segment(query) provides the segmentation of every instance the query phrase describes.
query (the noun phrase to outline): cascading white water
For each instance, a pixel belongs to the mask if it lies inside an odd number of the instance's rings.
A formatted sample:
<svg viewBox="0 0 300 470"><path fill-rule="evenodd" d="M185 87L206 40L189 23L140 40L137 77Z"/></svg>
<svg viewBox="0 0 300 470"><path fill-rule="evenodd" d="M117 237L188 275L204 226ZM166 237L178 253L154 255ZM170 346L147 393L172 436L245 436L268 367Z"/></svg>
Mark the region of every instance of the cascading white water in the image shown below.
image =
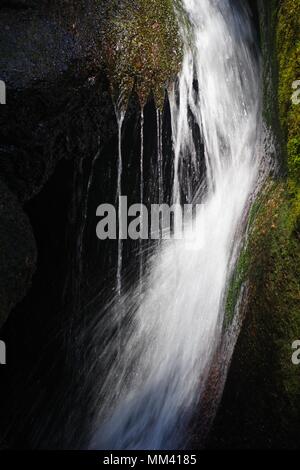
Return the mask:
<svg viewBox="0 0 300 470"><path fill-rule="evenodd" d="M235 245L240 238L236 236L258 178L259 158L257 148L260 132L260 111L259 72L253 49L254 41L247 9L236 9L231 0L182 0L190 21L190 31L182 31L185 42L185 55L179 82L179 101L171 97L172 121L175 157L174 200L179 200L182 181L180 160L186 152L196 155L188 113L189 108L201 130L205 148L206 168L206 181L193 196L194 201L204 203L197 215L197 234L192 244L182 240L163 242L152 259L148 277L144 280L145 292L142 297L139 289L122 294L122 304L127 313L123 336L124 350L116 362L111 343L106 344L103 354L99 359L109 373L101 390L102 402L97 429L90 448L131 449L150 449L179 448L187 436L186 429L202 395L215 351L220 340L223 322L223 301L233 252L237 252ZM194 90L197 79L199 91Z"/></svg>

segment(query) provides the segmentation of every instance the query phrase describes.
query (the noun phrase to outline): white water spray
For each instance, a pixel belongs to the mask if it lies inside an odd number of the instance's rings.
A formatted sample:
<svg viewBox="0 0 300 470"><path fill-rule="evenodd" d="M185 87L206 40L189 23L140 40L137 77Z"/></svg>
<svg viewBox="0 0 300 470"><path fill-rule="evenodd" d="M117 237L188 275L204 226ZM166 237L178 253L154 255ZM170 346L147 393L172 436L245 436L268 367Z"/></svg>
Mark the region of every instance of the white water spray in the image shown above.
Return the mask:
<svg viewBox="0 0 300 470"><path fill-rule="evenodd" d="M127 313L122 338L124 348L118 360L114 360L112 343L107 343L100 361L109 372L101 391L101 406L98 427L91 444L91 448L130 449L175 449L184 445L190 420L195 413L203 392L216 348L220 341L224 316L223 302L233 253L240 238L237 234L246 211L258 178L259 160L257 149L260 133L260 108L259 71L254 55L254 43L248 12L244 9L236 10L231 0L184 0L183 4L191 22L191 31L185 36L185 55L179 82L179 101L171 97L172 121L175 157L174 200L180 200L180 189L183 182L180 162L185 153L196 155L188 113L189 108L201 130L205 148L206 180L193 196L194 201L204 203L197 216L197 236L192 244L175 240L162 243L151 261L150 274L144 282L146 289L142 298L139 289L123 294L122 301ZM112 321L114 308L110 306L112 314L104 317ZM197 79L198 91L194 88Z"/></svg>

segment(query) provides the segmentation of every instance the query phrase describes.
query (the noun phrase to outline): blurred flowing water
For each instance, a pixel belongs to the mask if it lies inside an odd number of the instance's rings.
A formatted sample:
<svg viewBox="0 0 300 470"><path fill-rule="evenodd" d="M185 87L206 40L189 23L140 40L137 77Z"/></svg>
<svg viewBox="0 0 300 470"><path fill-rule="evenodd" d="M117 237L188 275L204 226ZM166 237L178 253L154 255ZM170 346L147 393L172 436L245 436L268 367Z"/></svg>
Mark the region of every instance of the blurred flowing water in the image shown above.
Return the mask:
<svg viewBox="0 0 300 470"><path fill-rule="evenodd" d="M221 339L224 321L224 298L229 277L236 260L252 196L258 182L261 163L260 141L261 137L259 57L257 53L250 15L247 9L231 0L183 0L184 9L189 21L184 21L178 12L185 47L183 65L178 81L170 95L174 156L173 202L184 203L188 202L201 203L201 208L197 213L196 234L192 240L170 240L159 243L144 270L140 268L140 274L146 272L134 288L121 288L121 270L118 270L118 299L111 299L107 305L95 332L100 331L104 339L101 354L94 359L100 362L106 378L95 386L97 421L89 448L126 449L175 449L186 445L190 421L197 411L206 385L216 349ZM200 165L192 122L198 124L204 145L205 174L196 187L188 176L198 174ZM184 164L187 153L191 156L188 171ZM158 131L158 145L161 149L162 134ZM118 325L112 334L112 322ZM192 230L192 222L185 233ZM118 130L121 136L121 119Z"/></svg>

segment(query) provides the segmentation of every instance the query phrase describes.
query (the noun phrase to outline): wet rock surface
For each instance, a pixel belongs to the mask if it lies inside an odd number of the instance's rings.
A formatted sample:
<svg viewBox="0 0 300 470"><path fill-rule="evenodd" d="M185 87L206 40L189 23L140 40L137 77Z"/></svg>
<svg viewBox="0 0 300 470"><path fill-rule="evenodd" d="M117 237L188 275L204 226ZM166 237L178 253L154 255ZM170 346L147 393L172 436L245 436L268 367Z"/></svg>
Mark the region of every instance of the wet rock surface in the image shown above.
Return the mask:
<svg viewBox="0 0 300 470"><path fill-rule="evenodd" d="M1 369L0 410L0 447L19 448L70 448L84 445L85 424L90 418L86 412L89 396L82 391L85 369L73 364L83 364L85 353L79 352L78 322L84 328L84 315L92 315L89 307L83 309L86 303L93 303L92 313L100 306L98 296L105 280L110 295L115 274L117 245L109 242L100 247L95 234L97 205L104 202L115 203L118 155L118 127L103 50L104 26L110 24L117 10L121 17L126 1L102 1L19 0L0 2L0 80L5 80L7 91L7 104L0 107L0 316L1 338L7 343L8 365ZM133 158L139 159L140 143L140 102L134 94L124 125L123 146L124 160L129 168ZM145 157L150 176L156 161L156 113L154 99L150 96L145 113ZM138 192L136 181L125 180L123 186ZM170 133L170 117L168 113L164 115L164 132ZM82 402L78 414L73 412L79 396ZM135 133L134 156L132 149L131 132ZM165 152L172 153L170 137ZM169 80L167 74L163 74L163 82L162 87ZM150 88L144 91L145 95L152 93ZM154 85L152 73L149 84Z"/></svg>
<svg viewBox="0 0 300 470"><path fill-rule="evenodd" d="M31 283L31 278L35 270L36 264L36 245L32 229L27 216L22 209L16 197L12 194L4 183L0 179L0 328L6 320L10 311L25 295Z"/></svg>

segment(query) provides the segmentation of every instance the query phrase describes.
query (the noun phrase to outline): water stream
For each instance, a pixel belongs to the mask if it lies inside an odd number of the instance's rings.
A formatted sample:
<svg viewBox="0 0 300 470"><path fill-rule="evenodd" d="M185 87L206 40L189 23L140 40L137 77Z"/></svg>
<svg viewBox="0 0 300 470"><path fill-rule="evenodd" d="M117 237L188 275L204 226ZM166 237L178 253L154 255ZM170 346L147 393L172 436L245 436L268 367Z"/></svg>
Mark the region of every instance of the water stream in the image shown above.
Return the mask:
<svg viewBox="0 0 300 470"><path fill-rule="evenodd" d="M198 171L194 141L189 116L190 112L201 131L205 152L206 179L188 196L189 202L201 203L201 209L197 213L196 235L192 243L181 240L163 241L151 259L147 275L143 281L143 296L139 287L121 293L121 273L118 279L118 291L127 318L121 329L123 348L116 361L112 341L107 343L99 360L108 372L104 383L98 388L102 398L97 425L90 447L116 449L175 449L185 445L190 421L198 406L211 368L214 355L222 334L224 315L224 299L233 253L238 253L236 244L240 242L241 225L249 206L249 200L257 184L260 161L259 145L261 128L260 111L260 74L255 41L248 10L229 0L183 0L184 9L189 18L190 28L181 28L185 46L184 59L177 89L170 96L174 152L173 201L180 202L183 188L188 186L183 171L184 155L191 154L191 172ZM112 301L109 307L117 319L118 305ZM158 136L159 156L161 160L161 131L159 126ZM105 316L103 322L114 319L112 314ZM159 173L160 194L162 185L160 168Z"/></svg>

